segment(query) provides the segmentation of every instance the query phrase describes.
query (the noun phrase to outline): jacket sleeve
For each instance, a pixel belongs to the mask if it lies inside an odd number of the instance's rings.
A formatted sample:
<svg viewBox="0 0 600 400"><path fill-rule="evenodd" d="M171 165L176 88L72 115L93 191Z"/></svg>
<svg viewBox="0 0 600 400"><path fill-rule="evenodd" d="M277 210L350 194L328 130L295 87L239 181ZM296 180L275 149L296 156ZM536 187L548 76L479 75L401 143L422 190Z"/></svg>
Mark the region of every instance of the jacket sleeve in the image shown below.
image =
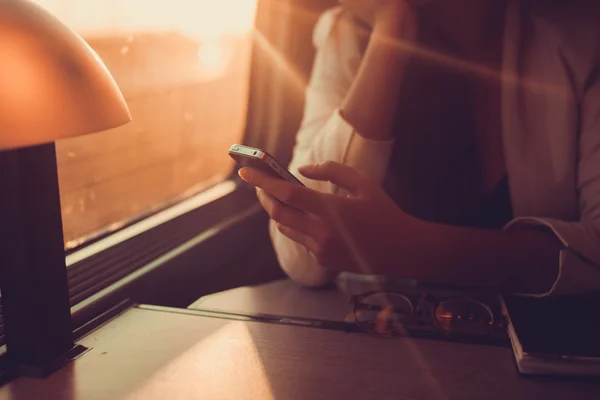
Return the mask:
<svg viewBox="0 0 600 400"><path fill-rule="evenodd" d="M317 50L312 73L307 89L303 121L297 135L292 160L288 169L310 188L324 192L335 193L337 188L330 183L307 180L297 173L298 168L304 165L333 161L349 165L368 174L375 179L381 182L384 178L394 142L368 140L355 131L341 116L339 108L351 85L360 61L360 56L350 23L343 18L344 11L339 7L328 11L321 17L315 28L313 41ZM291 279L308 286L318 286L328 283L334 276L331 272L319 265L315 257L303 246L291 240L279 232L275 223L271 221L269 229L274 248L281 266Z"/></svg>
<svg viewBox="0 0 600 400"><path fill-rule="evenodd" d="M517 218L506 226L506 230L543 228L551 230L562 242L565 248L560 254L559 261L559 272L552 287L547 293L530 295L539 297L548 295L576 293L600 289L600 79L596 78L595 83L587 90L581 105L581 118L579 142L579 156L577 170L577 183L579 198L580 218L576 221L564 221L548 218L529 218L525 217Z"/></svg>

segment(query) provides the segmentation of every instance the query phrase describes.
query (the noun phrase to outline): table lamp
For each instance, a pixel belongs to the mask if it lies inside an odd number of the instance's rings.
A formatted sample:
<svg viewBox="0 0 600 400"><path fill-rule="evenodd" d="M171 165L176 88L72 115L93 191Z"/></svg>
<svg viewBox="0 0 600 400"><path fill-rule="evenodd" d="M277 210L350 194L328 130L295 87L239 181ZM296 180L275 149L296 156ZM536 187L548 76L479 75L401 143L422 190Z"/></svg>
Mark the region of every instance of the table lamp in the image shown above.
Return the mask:
<svg viewBox="0 0 600 400"><path fill-rule="evenodd" d="M100 59L81 37L41 7L28 0L0 0L0 284L8 361L25 375L45 377L83 349L74 346L71 321L54 141L107 129L127 123L131 118L125 101L117 85Z"/></svg>

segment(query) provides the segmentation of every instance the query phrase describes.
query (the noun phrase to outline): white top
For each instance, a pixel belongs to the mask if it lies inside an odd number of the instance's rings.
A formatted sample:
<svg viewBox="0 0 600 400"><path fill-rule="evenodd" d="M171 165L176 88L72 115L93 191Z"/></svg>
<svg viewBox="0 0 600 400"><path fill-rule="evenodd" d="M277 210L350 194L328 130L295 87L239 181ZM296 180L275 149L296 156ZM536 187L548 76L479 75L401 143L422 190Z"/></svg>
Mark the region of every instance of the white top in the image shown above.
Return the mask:
<svg viewBox="0 0 600 400"><path fill-rule="evenodd" d="M600 72L599 67L600 31L595 14L573 7L567 12L547 4L538 7L531 0L510 0L507 10L503 56L502 108L503 137L507 170L515 219L505 229L525 229L542 226L549 227L568 249L561 252L559 274L551 291L542 295L600 289ZM304 118L297 136L293 157L289 169L311 188L332 193L338 189L330 183L303 179L297 172L298 167L330 160L346 164L367 173L379 182L383 181L394 143L367 140L342 118L338 109L351 85L361 60L357 37L348 24L336 23L341 14L341 7L325 12L316 26L314 40L317 51L312 74L307 90ZM333 274L319 265L314 256L301 245L287 238L271 223L270 232L279 262L290 278L304 285L322 285L332 278Z"/></svg>

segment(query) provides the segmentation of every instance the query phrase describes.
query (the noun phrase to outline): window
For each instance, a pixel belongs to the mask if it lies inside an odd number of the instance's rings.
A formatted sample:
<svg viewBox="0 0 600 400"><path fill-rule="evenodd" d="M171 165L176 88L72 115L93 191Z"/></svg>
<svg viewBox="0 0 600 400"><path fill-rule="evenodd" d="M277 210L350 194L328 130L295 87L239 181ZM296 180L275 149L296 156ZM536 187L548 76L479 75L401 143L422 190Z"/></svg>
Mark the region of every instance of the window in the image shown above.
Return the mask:
<svg viewBox="0 0 600 400"><path fill-rule="evenodd" d="M293 62L309 68L305 55L312 51L311 36L315 20L296 13L292 2L243 0L35 0L76 29L99 54L123 90L135 120L127 126L56 143L0 153L0 185L15 196L0 196L2 227L25 226L24 234L12 235L11 229L0 231L6 250L2 252L2 309L0 313L0 375L2 370L3 319L8 329L7 346L14 349L9 365L20 363L42 365L64 355L71 343L71 330L78 338L132 302L184 307L199 296L198 285L224 265L246 266L247 256L272 251L266 228L268 221L253 192L233 179L222 180L233 172L233 161L224 154L231 143L238 141L267 148L273 136L292 136L297 129L303 101L297 86L290 89L281 62ZM323 0L302 0L302 4L320 5ZM60 239L61 217L64 225L65 243ZM57 159L59 186L56 180Z"/></svg>
<svg viewBox="0 0 600 400"><path fill-rule="evenodd" d="M2 251L2 306L0 310L0 374L5 346L13 349L10 364L40 365L64 354L72 344L71 330L78 336L132 301L178 298L180 288L195 284L205 275L248 250L241 237L247 237L260 213L254 193L228 179L233 171L233 161L225 154L231 143L243 141L250 90L250 62L257 0L34 0L76 30L98 54L114 76L129 105L134 121L123 127L49 144L0 153L0 186L12 195L2 197L0 219L5 227L24 226L23 232L12 236L12 230L0 230L6 251ZM230 251L231 239L243 242L238 251ZM4 320L9 328L4 347ZM60 240L61 218L65 241Z"/></svg>
<svg viewBox="0 0 600 400"><path fill-rule="evenodd" d="M189 197L222 180L232 171L233 163L225 154L231 143L241 141L244 131L248 98L252 27L256 8L255 0L36 0L80 33L105 63L120 87L129 106L134 121L122 127L81 137L59 141L57 145L57 155L65 245L69 249Z"/></svg>

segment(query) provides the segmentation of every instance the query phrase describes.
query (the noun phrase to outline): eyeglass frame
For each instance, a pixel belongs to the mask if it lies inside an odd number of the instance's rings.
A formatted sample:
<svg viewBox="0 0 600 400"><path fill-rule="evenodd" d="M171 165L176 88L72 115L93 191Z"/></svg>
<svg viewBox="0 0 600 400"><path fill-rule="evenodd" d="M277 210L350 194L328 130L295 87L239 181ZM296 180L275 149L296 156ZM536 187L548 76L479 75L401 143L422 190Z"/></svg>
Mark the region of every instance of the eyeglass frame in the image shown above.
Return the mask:
<svg viewBox="0 0 600 400"><path fill-rule="evenodd" d="M362 300L375 295L391 295L403 298L410 306L411 314L403 326L401 331L385 335L392 336L406 336L406 332L414 331L414 319L419 317L420 304L424 303L429 306L431 313L430 317L436 330L441 333L446 337L457 337L490 338L496 330L504 331L508 322L501 316L497 316L490 306L484 302L467 295L441 296L435 296L429 293L409 294L403 293L396 291L380 290L361 293L356 295L351 295L349 301L353 305L352 314L356 325L362 332L370 332L369 328L365 326L365 323L361 323L357 316L358 306ZM447 301L463 299L483 307L489 314L491 318L490 327L486 335L472 335L461 333L449 332L442 328L438 319L435 314L436 311L441 304ZM385 310L380 305L380 311Z"/></svg>

